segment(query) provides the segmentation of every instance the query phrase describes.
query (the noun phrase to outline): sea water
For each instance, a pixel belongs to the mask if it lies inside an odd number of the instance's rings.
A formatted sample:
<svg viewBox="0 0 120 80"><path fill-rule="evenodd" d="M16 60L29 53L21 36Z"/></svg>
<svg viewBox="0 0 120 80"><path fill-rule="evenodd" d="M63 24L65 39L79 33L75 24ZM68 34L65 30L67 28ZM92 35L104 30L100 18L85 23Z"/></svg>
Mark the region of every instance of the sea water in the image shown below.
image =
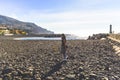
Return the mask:
<svg viewBox="0 0 120 80"><path fill-rule="evenodd" d="M17 37L19 38L14 38L14 40L61 40L61 37ZM75 40L86 39L84 38L74 38L66 37L67 40Z"/></svg>

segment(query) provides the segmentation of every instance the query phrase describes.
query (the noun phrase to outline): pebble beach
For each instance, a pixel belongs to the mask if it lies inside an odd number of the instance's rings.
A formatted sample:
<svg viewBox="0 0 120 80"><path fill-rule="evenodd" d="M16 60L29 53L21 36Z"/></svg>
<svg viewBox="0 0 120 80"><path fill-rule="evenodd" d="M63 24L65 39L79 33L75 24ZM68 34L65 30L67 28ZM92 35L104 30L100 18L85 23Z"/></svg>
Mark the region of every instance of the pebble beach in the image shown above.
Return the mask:
<svg viewBox="0 0 120 80"><path fill-rule="evenodd" d="M46 40L10 40L0 39L0 80L120 80L120 56L116 55L112 45L109 40L71 40L67 41L67 52L68 57L67 61L63 61L63 56L60 51L61 49L61 41L57 40L52 41Z"/></svg>

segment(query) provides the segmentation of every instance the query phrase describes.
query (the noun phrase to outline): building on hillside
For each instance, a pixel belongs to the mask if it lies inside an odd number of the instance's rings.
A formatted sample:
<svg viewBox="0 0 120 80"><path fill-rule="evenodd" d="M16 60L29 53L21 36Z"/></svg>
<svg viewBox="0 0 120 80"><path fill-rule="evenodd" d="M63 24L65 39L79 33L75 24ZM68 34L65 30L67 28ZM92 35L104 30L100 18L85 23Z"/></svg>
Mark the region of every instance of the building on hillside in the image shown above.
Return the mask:
<svg viewBox="0 0 120 80"><path fill-rule="evenodd" d="M7 25L0 24L0 35L6 35L4 36L14 35L12 34L11 34L9 29L8 29Z"/></svg>
<svg viewBox="0 0 120 80"><path fill-rule="evenodd" d="M2 24L0 26L0 30L6 30L7 28L7 26Z"/></svg>

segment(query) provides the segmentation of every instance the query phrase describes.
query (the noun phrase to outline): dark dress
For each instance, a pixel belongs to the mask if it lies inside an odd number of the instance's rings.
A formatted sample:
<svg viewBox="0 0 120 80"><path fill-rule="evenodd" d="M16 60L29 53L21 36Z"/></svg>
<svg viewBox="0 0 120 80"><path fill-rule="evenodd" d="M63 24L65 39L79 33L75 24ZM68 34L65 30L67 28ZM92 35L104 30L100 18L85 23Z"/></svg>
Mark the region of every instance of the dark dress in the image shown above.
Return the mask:
<svg viewBox="0 0 120 80"><path fill-rule="evenodd" d="M63 54L64 60L66 57L66 47L67 49L66 42L66 38L64 34L62 34L61 38L62 38L61 51L61 53Z"/></svg>

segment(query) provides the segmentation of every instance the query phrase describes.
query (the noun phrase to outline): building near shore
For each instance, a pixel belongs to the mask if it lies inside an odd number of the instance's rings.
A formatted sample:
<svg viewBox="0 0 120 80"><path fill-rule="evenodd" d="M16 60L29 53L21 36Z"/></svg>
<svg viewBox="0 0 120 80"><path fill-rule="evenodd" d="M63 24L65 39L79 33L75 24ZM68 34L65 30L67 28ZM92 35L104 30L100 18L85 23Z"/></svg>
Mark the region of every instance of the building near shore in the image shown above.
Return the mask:
<svg viewBox="0 0 120 80"><path fill-rule="evenodd" d="M27 32L23 31L24 30L14 29L9 29L7 25L0 24L0 35L6 36L19 35L27 35Z"/></svg>

